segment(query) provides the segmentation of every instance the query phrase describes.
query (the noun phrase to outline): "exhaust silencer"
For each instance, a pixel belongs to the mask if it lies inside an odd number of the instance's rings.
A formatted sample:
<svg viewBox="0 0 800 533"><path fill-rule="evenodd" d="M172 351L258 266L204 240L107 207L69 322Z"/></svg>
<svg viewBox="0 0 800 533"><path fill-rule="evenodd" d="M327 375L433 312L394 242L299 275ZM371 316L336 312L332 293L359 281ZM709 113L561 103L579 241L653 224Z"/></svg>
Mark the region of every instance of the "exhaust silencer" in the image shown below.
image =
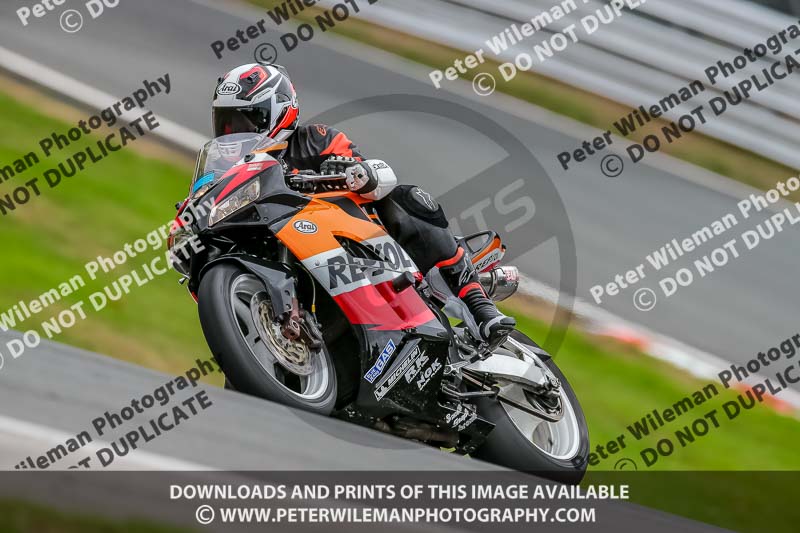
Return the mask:
<svg viewBox="0 0 800 533"><path fill-rule="evenodd" d="M487 295L494 301L502 301L508 298L517 292L519 284L519 271L517 267L511 266L503 266L494 269L489 272L480 274L479 279Z"/></svg>

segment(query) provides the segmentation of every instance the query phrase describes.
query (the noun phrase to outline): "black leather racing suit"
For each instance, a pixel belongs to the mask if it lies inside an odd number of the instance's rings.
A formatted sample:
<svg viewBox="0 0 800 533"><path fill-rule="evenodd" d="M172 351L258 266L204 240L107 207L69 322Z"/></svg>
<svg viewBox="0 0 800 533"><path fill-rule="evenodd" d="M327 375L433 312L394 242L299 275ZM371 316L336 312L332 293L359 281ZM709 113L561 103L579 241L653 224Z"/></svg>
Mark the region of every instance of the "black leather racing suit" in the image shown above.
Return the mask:
<svg viewBox="0 0 800 533"><path fill-rule="evenodd" d="M458 249L455 239L448 229L448 224L441 207L431 196L415 186L399 185L385 198L375 202L376 211L388 233L406 250L424 274L438 263L454 257ZM360 161L365 158L355 144L342 132L324 125L301 125L288 140L289 145L283 156L289 171L311 170L319 173L322 162L332 156L352 157Z"/></svg>
<svg viewBox="0 0 800 533"><path fill-rule="evenodd" d="M373 203L378 216L385 229L408 253L423 275L436 266L453 293L463 301L474 317L483 338L499 343L515 326L515 321L499 312L492 301L486 296L468 254L460 247L450 231L447 219L441 207L431 195L414 185L397 185L387 196ZM300 126L288 140L289 145L283 156L288 171L310 170L320 173L322 163L331 156L350 157L363 162L364 158L353 142L343 133L331 127L316 124Z"/></svg>

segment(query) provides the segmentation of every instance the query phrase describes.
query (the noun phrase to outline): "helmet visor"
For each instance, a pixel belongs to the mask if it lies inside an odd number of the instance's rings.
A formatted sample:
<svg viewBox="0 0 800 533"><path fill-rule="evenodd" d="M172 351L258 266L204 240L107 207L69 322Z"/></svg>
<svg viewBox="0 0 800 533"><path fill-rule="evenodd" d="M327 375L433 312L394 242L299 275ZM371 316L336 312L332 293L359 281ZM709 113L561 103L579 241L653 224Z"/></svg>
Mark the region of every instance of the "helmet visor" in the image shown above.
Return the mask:
<svg viewBox="0 0 800 533"><path fill-rule="evenodd" d="M215 137L232 134L241 133L264 133L270 128L270 112L264 107L256 106L252 107L237 108L233 107L217 107L213 108L212 117Z"/></svg>

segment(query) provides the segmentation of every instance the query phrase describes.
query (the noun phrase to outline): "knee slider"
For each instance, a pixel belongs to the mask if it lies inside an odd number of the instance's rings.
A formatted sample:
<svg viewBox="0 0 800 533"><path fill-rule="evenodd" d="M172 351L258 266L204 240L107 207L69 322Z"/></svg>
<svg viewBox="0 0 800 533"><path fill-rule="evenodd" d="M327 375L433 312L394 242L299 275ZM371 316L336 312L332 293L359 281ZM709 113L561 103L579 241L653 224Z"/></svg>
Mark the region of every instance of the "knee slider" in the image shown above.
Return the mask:
<svg viewBox="0 0 800 533"><path fill-rule="evenodd" d="M402 207L411 215L419 219L444 229L448 228L449 224L442 208L436 200L428 193L419 187L408 185L400 185L393 190L390 197Z"/></svg>

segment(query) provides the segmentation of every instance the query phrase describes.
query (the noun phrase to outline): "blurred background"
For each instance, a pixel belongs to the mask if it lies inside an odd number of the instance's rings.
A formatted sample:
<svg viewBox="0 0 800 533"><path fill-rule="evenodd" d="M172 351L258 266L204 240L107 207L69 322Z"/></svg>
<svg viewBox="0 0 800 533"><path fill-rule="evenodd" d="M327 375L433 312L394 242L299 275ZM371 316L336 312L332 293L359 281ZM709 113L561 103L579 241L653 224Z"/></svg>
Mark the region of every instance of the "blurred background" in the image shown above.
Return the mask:
<svg viewBox="0 0 800 533"><path fill-rule="evenodd" d="M753 0L754 2L773 9L789 14L800 14L800 3L796 0Z"/></svg>

